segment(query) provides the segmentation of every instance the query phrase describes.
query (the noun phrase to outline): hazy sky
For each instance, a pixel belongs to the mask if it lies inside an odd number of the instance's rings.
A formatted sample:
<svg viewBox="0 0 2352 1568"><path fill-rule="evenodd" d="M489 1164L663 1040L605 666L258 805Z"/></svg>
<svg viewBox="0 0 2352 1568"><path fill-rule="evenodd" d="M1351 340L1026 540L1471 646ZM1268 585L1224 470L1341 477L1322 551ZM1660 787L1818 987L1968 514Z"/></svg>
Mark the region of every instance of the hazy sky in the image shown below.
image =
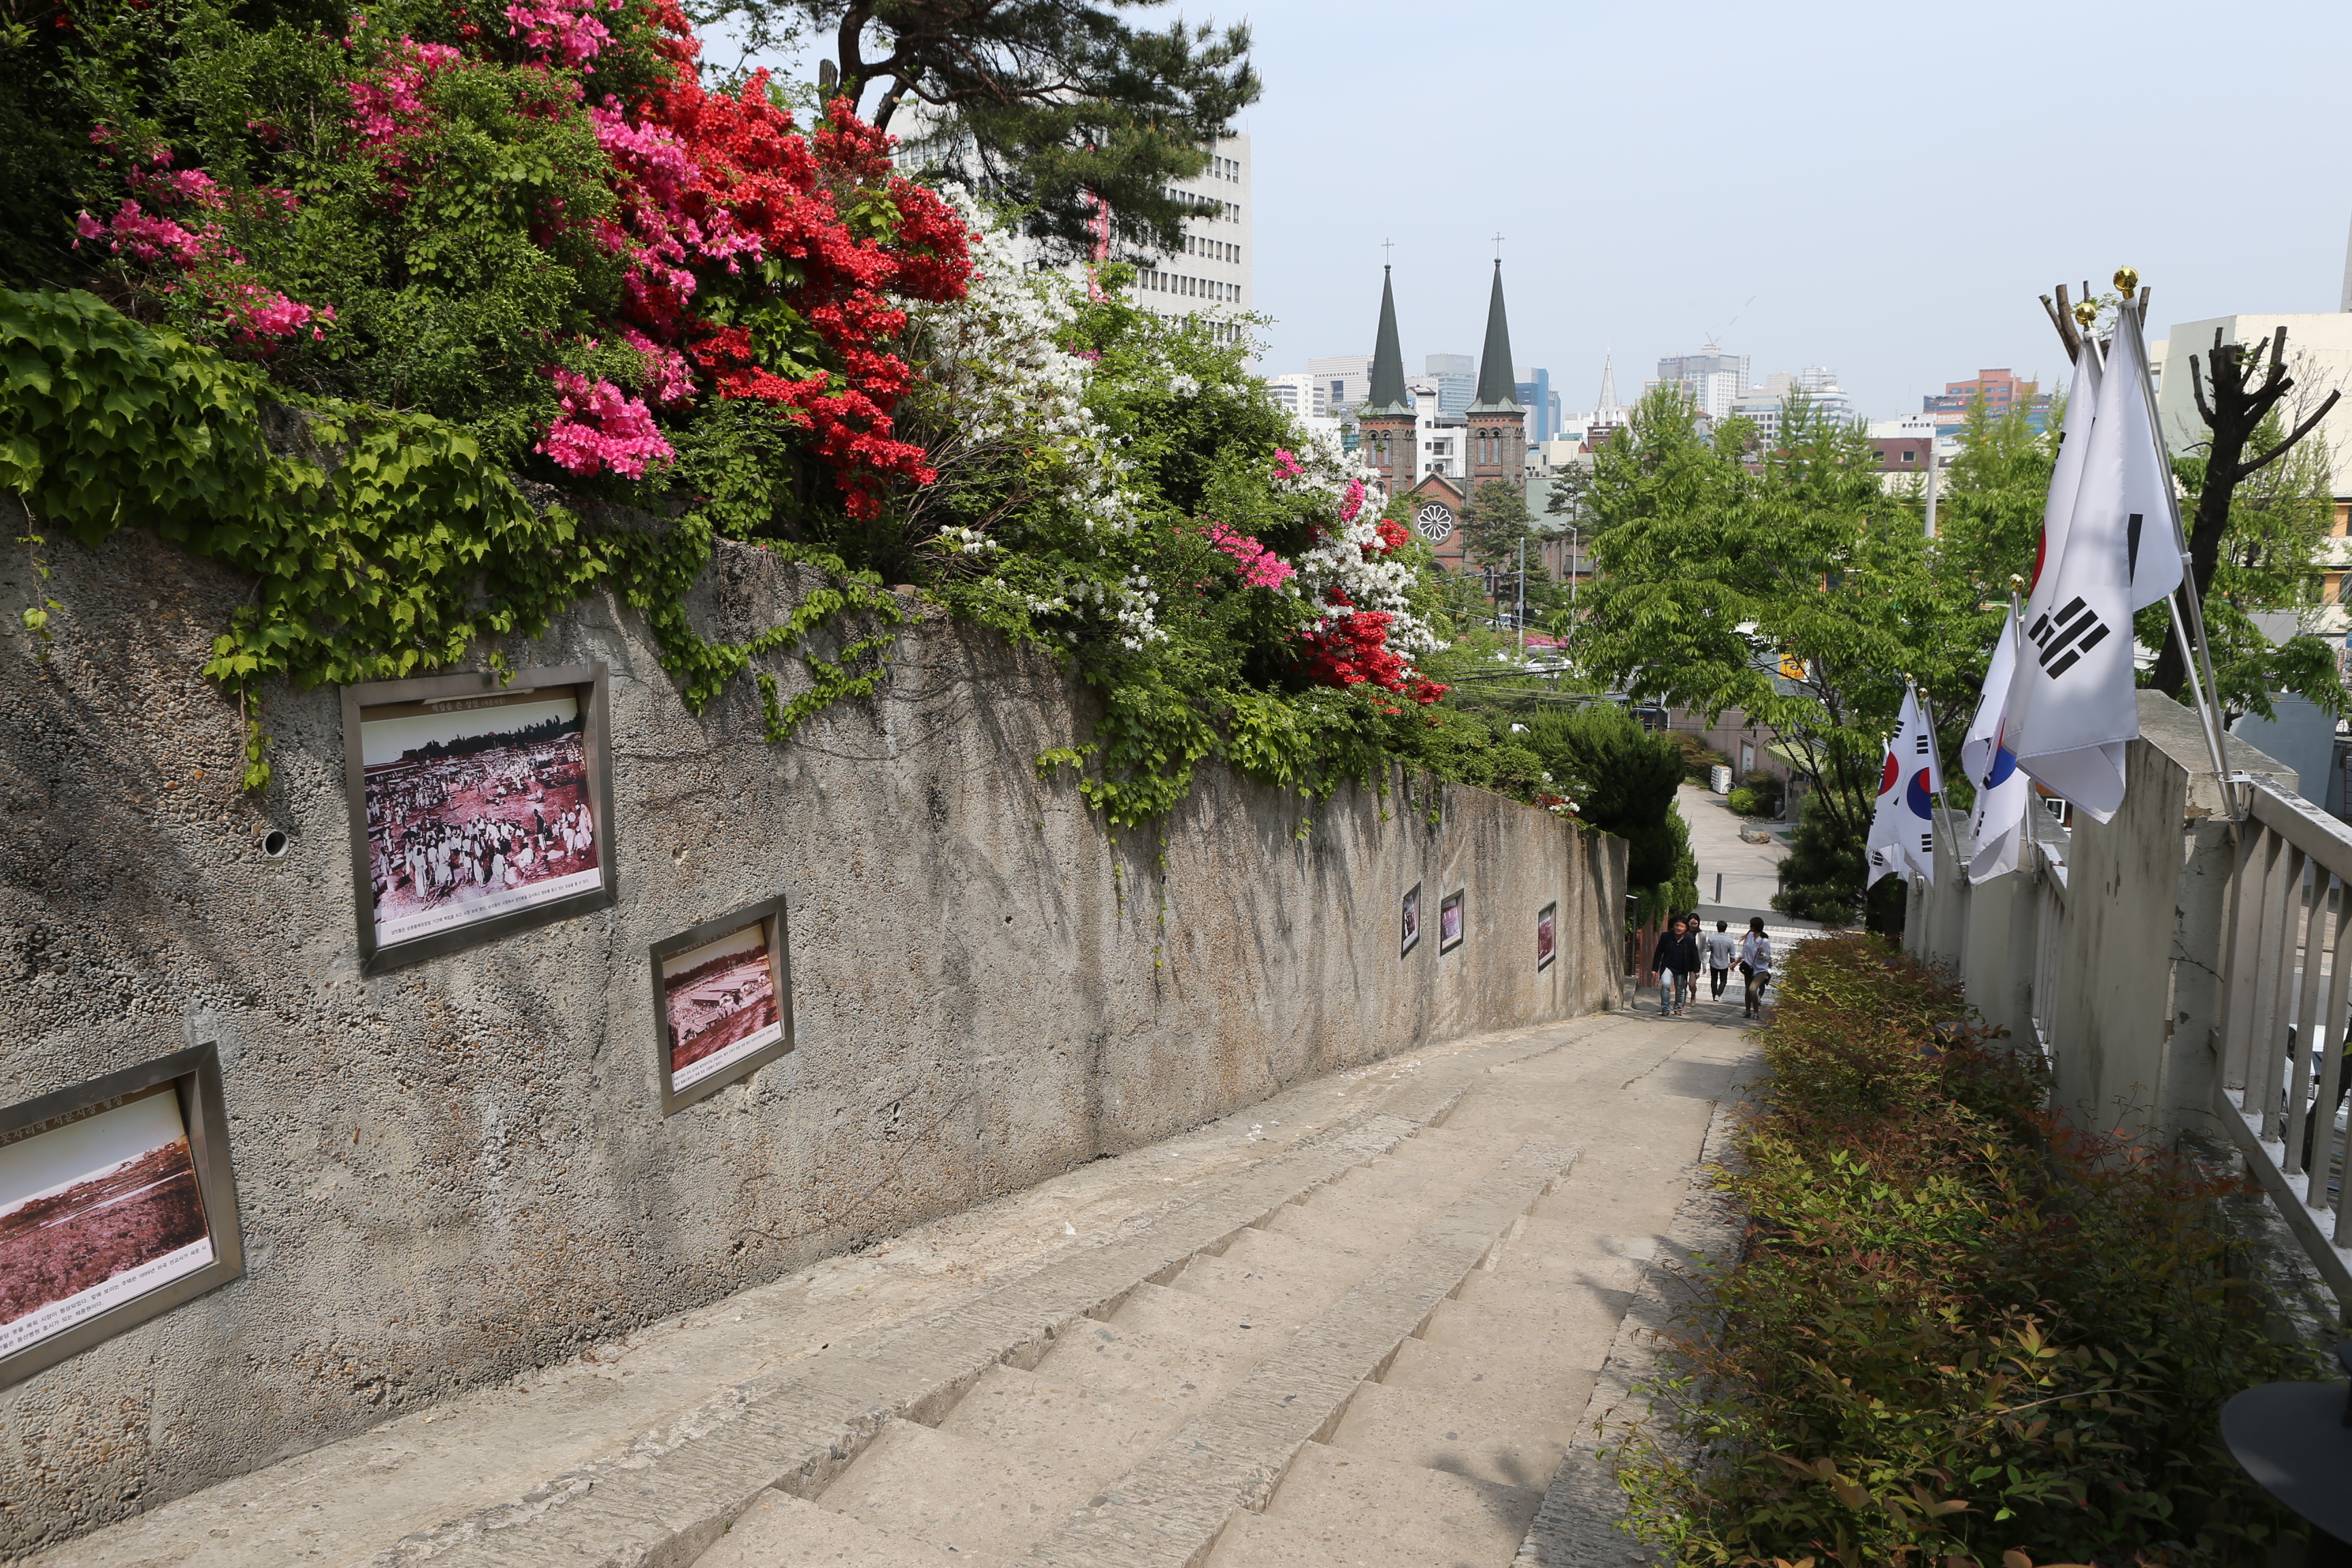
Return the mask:
<svg viewBox="0 0 2352 1568"><path fill-rule="evenodd" d="M1822 363L1836 370L1862 412L1885 418L1988 365L2054 378L2063 357L2035 296L2130 262L2156 289L2155 327L2230 312L2334 310L2339 302L2352 202L2342 77L2352 65L2352 4L1961 4L1524 5L1506 11L1383 0L1273 0L1250 7L1182 8L1188 18L1249 21L1266 91L1243 124L1253 139L1255 282L1258 310L1274 318L1265 373L1303 370L1308 356L1370 352L1384 238L1391 240L1408 370L1432 352L1479 352L1494 231L1501 230L1516 359L1549 367L1570 410L1591 404L1607 349L1629 399L1664 353L1699 351L1709 335L1750 358L1753 376Z"/></svg>

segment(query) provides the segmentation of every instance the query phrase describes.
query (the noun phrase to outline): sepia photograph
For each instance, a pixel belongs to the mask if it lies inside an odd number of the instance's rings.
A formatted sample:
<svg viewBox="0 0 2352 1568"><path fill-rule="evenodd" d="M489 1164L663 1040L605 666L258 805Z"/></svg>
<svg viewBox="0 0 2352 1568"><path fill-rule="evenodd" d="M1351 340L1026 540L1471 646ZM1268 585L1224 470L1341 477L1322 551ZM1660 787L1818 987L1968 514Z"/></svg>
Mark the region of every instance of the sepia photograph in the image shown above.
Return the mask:
<svg viewBox="0 0 2352 1568"><path fill-rule="evenodd" d="M1465 890L1458 890L1442 900L1440 921L1440 952L1446 952L1461 944L1464 939L1465 903Z"/></svg>
<svg viewBox="0 0 2352 1568"><path fill-rule="evenodd" d="M1421 885L1417 882L1403 897L1402 910L1401 957L1410 953L1420 940L1420 907Z"/></svg>
<svg viewBox="0 0 2352 1568"><path fill-rule="evenodd" d="M577 689L563 688L495 691L362 706L359 710L368 883L377 949L460 929L604 887L604 848L585 749L584 721Z"/></svg>
<svg viewBox="0 0 2352 1568"><path fill-rule="evenodd" d="M175 1083L165 1080L131 1094L75 1110L0 1135L0 1358L26 1350L111 1308L207 1268L215 1257Z"/></svg>
<svg viewBox="0 0 2352 1568"><path fill-rule="evenodd" d="M793 1046L785 900L779 896L708 921L651 946L650 958L657 1041L656 1064L664 1115L668 1115L791 1051Z"/></svg>
<svg viewBox="0 0 2352 1568"><path fill-rule="evenodd" d="M684 1089L782 1038L782 1029L765 921L761 920L713 942L662 961L667 1021L670 1035L670 1068L673 1089Z"/></svg>
<svg viewBox="0 0 2352 1568"><path fill-rule="evenodd" d="M1539 971L1550 964L1556 955L1557 902L1545 906L1538 914L1536 921L1536 942L1538 967Z"/></svg>

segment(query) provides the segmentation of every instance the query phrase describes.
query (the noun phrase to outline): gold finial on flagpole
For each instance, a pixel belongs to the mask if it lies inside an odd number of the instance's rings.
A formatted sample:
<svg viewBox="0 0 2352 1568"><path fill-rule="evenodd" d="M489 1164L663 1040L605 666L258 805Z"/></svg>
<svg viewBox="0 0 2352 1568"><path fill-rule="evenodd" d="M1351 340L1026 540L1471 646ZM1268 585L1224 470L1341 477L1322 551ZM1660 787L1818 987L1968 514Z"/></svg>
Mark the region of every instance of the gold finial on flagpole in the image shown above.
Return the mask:
<svg viewBox="0 0 2352 1568"><path fill-rule="evenodd" d="M2021 574L2012 573L2009 577L2009 581L2013 590L2023 585L2026 580Z"/></svg>
<svg viewBox="0 0 2352 1568"><path fill-rule="evenodd" d="M2114 282L2126 300L2134 299L2139 281L2139 277L2135 268L2126 266L2117 269L2114 276Z"/></svg>
<svg viewBox="0 0 2352 1568"><path fill-rule="evenodd" d="M2095 323L2098 313L2096 306L2087 300L2074 305L2073 312L2080 327L2087 332Z"/></svg>

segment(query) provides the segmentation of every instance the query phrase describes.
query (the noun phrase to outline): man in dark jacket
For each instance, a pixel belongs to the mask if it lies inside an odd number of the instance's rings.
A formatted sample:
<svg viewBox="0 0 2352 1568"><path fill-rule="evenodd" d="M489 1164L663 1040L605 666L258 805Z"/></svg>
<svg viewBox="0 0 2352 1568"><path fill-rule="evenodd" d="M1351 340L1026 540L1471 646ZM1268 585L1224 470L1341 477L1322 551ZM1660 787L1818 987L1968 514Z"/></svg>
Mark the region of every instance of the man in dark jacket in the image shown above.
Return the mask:
<svg viewBox="0 0 2352 1568"><path fill-rule="evenodd" d="M1698 943L1687 921L1678 917L1673 921L1668 931L1660 936L1652 965L1659 973L1662 1016L1679 1016L1685 1011L1689 996L1695 993L1699 962Z"/></svg>

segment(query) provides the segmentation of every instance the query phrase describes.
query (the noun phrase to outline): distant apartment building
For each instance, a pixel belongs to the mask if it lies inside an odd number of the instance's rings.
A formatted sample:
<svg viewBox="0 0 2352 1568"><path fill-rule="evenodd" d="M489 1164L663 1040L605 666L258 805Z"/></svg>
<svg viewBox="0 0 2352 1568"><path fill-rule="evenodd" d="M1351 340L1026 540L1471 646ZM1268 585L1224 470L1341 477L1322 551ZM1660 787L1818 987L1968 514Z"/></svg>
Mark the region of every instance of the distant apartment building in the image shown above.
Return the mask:
<svg viewBox="0 0 2352 1568"><path fill-rule="evenodd" d="M1695 403L1701 416L1714 421L1729 416L1733 401L1748 389L1749 356L1711 353L1663 357L1658 362L1657 377L1645 390L1669 384L1680 384Z"/></svg>
<svg viewBox="0 0 2352 1568"><path fill-rule="evenodd" d="M1317 412L1335 416L1369 400L1371 355L1315 357L1308 362L1308 374L1316 387Z"/></svg>
<svg viewBox="0 0 2352 1568"><path fill-rule="evenodd" d="M1425 355L1425 379L1435 386L1442 413L1460 416L1466 411L1475 396L1477 381L1477 363L1475 357L1467 354L1440 353Z"/></svg>
<svg viewBox="0 0 2352 1568"><path fill-rule="evenodd" d="M1238 324L1227 319L1253 307L1250 180L1250 139L1245 135L1218 140L1207 167L1198 178L1171 184L1169 193L1191 210L1176 250L1139 258L1133 302L1164 316L1203 315L1215 321L1220 338L1229 341L1242 331Z"/></svg>
<svg viewBox="0 0 2352 1568"><path fill-rule="evenodd" d="M1315 417L1326 412L1323 396L1312 374L1294 374L1264 377L1264 382L1276 403L1296 417Z"/></svg>
<svg viewBox="0 0 2352 1568"><path fill-rule="evenodd" d="M2007 368L1981 369L1972 380L1948 383L1943 395L1929 395L1923 399L1923 411L1934 416L1940 431L1949 435L1965 424L1970 407L1980 395L1989 416L1999 419L2022 408L2035 430L2043 429L2055 399L2040 392L2036 382L2017 377Z"/></svg>
<svg viewBox="0 0 2352 1568"><path fill-rule="evenodd" d="M1768 375L1763 384L1748 390L1733 400L1728 414L1754 422L1764 446L1777 445L1781 436L1786 404L1793 394L1802 392L1818 416L1836 424L1850 424L1854 416L1851 397L1841 386L1832 369L1815 365L1794 373L1777 373Z"/></svg>

